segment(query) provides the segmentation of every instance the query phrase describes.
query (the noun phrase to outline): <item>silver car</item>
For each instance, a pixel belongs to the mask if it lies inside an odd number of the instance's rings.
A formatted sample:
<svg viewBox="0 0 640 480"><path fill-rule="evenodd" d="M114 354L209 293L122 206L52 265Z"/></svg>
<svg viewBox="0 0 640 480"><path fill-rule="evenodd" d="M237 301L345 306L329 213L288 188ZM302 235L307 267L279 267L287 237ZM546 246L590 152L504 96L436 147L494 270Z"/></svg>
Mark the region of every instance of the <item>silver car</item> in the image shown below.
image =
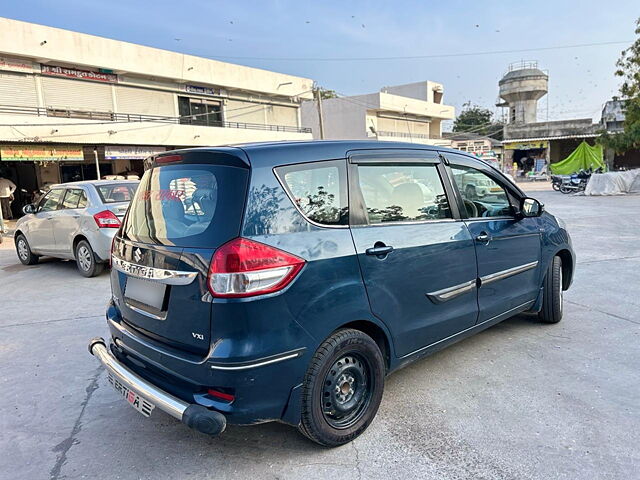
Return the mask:
<svg viewBox="0 0 640 480"><path fill-rule="evenodd" d="M80 273L88 278L100 274L109 260L112 240L120 225L139 182L118 180L100 180L76 182L54 185L40 200L37 204L26 205L22 211L26 214L17 221L15 233L16 250L20 261L26 265L32 265L38 262L39 256L49 256L76 260Z"/></svg>

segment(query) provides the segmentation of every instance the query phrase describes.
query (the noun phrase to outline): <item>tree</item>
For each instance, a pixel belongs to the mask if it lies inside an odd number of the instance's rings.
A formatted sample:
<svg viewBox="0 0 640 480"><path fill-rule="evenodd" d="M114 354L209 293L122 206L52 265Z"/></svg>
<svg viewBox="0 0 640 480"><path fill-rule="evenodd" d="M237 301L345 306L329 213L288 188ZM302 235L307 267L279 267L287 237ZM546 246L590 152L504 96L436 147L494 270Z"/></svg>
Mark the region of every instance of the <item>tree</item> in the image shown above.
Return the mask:
<svg viewBox="0 0 640 480"><path fill-rule="evenodd" d="M338 96L335 90L327 89L326 89L322 87L317 87L318 92L319 91L321 99L324 100L333 98L337 98Z"/></svg>
<svg viewBox="0 0 640 480"><path fill-rule="evenodd" d="M634 43L622 52L620 57L616 64L617 68L615 75L623 79L620 89L621 99L624 105L625 117L623 131L618 133L603 132L598 141L604 146L612 149L618 153L623 153L629 150L640 148L640 17L636 21L635 33L639 36Z"/></svg>
<svg viewBox="0 0 640 480"><path fill-rule="evenodd" d="M453 128L453 132L464 132L475 133L487 136L501 140L503 132L502 131L503 123L494 120L492 111L481 107L477 105L471 105L469 101L463 105L463 109L454 121Z"/></svg>

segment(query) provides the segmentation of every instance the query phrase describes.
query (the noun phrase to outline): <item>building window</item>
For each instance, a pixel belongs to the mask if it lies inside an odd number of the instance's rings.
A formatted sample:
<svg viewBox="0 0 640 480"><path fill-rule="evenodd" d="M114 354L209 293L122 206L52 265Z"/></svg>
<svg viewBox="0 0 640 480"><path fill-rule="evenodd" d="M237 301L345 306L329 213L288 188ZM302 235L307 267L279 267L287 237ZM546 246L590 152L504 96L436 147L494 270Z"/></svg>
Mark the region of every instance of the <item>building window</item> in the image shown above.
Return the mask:
<svg viewBox="0 0 640 480"><path fill-rule="evenodd" d="M203 99L178 96L178 102L180 121L181 124L187 124L209 126L222 126L222 113L221 102Z"/></svg>

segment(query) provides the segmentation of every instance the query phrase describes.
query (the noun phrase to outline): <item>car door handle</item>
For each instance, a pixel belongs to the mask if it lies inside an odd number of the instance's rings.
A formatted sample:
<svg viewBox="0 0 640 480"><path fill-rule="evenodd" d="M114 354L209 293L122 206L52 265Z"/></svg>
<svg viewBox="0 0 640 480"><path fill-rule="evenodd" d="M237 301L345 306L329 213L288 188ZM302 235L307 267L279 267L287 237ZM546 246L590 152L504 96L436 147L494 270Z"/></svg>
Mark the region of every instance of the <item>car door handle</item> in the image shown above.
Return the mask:
<svg viewBox="0 0 640 480"><path fill-rule="evenodd" d="M386 255L393 251L394 247L385 245L381 242L376 242L375 246L371 248L366 249L365 253L368 255L381 257Z"/></svg>
<svg viewBox="0 0 640 480"><path fill-rule="evenodd" d="M491 239L491 236L485 232L481 232L480 234L475 237L476 241L484 243L488 243Z"/></svg>

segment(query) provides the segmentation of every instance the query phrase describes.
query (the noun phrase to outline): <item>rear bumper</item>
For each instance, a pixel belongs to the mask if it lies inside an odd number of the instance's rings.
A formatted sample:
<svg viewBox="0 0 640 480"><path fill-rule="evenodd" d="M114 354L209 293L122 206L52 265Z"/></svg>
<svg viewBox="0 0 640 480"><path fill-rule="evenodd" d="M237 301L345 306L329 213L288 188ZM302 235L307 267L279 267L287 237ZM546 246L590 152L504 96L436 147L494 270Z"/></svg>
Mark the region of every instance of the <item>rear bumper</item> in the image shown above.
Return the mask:
<svg viewBox="0 0 640 480"><path fill-rule="evenodd" d="M199 405L186 402L157 387L136 374L116 359L109 351L103 338L94 338L89 343L89 352L98 359L111 375L115 376L122 385L148 400L161 410L191 427L203 433L214 436L223 432L226 427L226 418L219 412L207 409Z"/></svg>
<svg viewBox="0 0 640 480"><path fill-rule="evenodd" d="M102 228L89 232L85 232L85 234L88 239L95 254L99 259L101 261L106 262L109 260L110 256L112 242L117 230L116 228Z"/></svg>
<svg viewBox="0 0 640 480"><path fill-rule="evenodd" d="M298 348L284 348L277 354L227 358L221 356L213 357L209 354L204 357L173 349L135 330L123 321L118 308L112 301L107 308L107 322L112 338L109 352L118 362L144 381L189 405L194 404L223 413L228 424L241 425L278 421L294 425L299 424L300 388L309 360L310 350L296 341ZM208 388L220 390L234 395L234 400L229 402L207 395Z"/></svg>

